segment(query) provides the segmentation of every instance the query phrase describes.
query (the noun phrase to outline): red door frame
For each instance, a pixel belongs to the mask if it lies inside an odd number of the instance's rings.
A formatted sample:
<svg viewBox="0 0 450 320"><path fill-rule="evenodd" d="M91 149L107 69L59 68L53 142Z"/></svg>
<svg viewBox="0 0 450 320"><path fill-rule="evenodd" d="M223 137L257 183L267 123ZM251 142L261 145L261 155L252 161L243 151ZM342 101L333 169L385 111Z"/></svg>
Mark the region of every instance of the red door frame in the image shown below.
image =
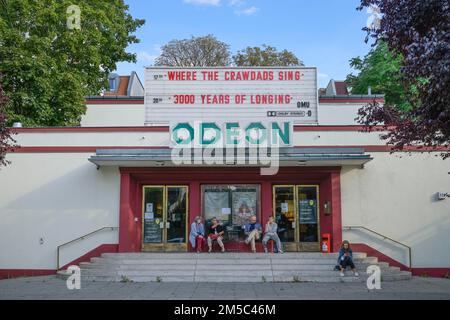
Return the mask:
<svg viewBox="0 0 450 320"><path fill-rule="evenodd" d="M260 176L260 168L161 168L120 168L121 179L120 192L120 207L119 252L141 252L142 224L142 185L189 185L189 226L195 216L201 214L201 184L259 184L261 188L261 215L263 224L267 221L268 216L272 214L272 186L276 184L319 184L320 202L320 227L321 233L330 233L332 237L332 250L337 251L342 240L341 221L341 214L340 167L310 167L306 168L288 167L282 167L276 176ZM325 215L323 208L326 201L331 202L331 215Z"/></svg>

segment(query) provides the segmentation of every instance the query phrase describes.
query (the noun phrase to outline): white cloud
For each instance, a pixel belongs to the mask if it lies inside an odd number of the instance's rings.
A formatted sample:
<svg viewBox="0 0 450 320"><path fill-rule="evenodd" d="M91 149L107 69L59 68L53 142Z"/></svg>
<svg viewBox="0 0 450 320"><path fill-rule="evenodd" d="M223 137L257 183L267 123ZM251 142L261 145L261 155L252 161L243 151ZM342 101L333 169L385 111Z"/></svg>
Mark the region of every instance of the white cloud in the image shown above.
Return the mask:
<svg viewBox="0 0 450 320"><path fill-rule="evenodd" d="M247 4L247 0L183 0L184 3L192 5L205 6L213 6L218 7L222 5L222 2L227 2L229 7L231 7L235 8L234 14L238 15L239 16L243 15L246 16L250 16L256 14L260 9L254 6L246 7L247 8L243 7Z"/></svg>
<svg viewBox="0 0 450 320"><path fill-rule="evenodd" d="M330 78L328 74L322 73L318 73L318 78L326 79Z"/></svg>
<svg viewBox="0 0 450 320"><path fill-rule="evenodd" d="M154 44L153 47L153 51L158 52L156 53L160 54L162 50L161 49L161 45L159 44Z"/></svg>
<svg viewBox="0 0 450 320"><path fill-rule="evenodd" d="M232 6L238 7L243 5L245 4L245 0L229 0L229 5Z"/></svg>
<svg viewBox="0 0 450 320"><path fill-rule="evenodd" d="M237 15L243 15L250 16L256 14L259 10L259 8L258 8L254 6L241 10L236 10L235 13Z"/></svg>
<svg viewBox="0 0 450 320"><path fill-rule="evenodd" d="M184 3L189 4L196 5L213 6L219 6L221 1L222 0L184 0Z"/></svg>
<svg viewBox="0 0 450 320"><path fill-rule="evenodd" d="M142 62L147 63L153 64L158 56L159 55L153 55L145 51L142 51L137 54L137 59Z"/></svg>

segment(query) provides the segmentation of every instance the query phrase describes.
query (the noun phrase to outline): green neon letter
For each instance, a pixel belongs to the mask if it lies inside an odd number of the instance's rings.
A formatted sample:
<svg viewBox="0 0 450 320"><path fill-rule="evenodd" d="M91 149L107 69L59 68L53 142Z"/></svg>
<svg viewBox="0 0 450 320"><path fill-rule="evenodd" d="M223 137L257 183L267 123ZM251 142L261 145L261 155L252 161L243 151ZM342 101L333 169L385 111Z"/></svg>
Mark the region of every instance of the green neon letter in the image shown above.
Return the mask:
<svg viewBox="0 0 450 320"><path fill-rule="evenodd" d="M194 137L194 130L190 124L188 123L179 123L173 128L172 133L172 139L176 144L185 145L191 143ZM189 137L185 139L185 138L179 136L179 130L181 130L184 129L188 131L189 135Z"/></svg>
<svg viewBox="0 0 450 320"><path fill-rule="evenodd" d="M239 144L239 132L237 132L233 129L237 129L241 126L238 125L240 124L236 122L234 123L226 123L226 145L235 145Z"/></svg>
<svg viewBox="0 0 450 320"><path fill-rule="evenodd" d="M265 127L260 123L251 123L246 129L246 139L250 144L254 144L258 145L266 141L267 139L267 128ZM251 130L256 130L256 131L261 133L259 139L253 139L250 134Z"/></svg>
<svg viewBox="0 0 450 320"><path fill-rule="evenodd" d="M277 138L276 133L278 133L278 135L284 145L290 145L291 140L290 131L290 126L289 122L285 122L283 123L284 129L284 133L279 126L279 124L274 122L273 124L272 122L272 129L271 133L272 139L272 144L275 145L279 142Z"/></svg>
<svg viewBox="0 0 450 320"><path fill-rule="evenodd" d="M200 125L200 144L203 145L209 145L214 144L221 139L221 131L219 127L214 123L203 123L201 124ZM205 131L209 129L213 129L216 133L214 137L208 140L205 140Z"/></svg>

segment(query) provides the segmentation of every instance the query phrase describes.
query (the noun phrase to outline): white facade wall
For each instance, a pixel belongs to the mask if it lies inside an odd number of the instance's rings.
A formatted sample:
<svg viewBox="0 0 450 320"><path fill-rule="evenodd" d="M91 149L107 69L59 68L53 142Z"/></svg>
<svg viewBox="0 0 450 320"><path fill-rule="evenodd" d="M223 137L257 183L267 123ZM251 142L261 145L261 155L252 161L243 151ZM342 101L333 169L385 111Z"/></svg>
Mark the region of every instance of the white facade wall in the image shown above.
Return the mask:
<svg viewBox="0 0 450 320"><path fill-rule="evenodd" d="M400 154L391 154L384 152L375 152L370 154L374 157L362 170L342 169L341 180L342 220L343 226L363 226L412 247L412 259L414 267L450 267L450 199L442 200L436 200L436 192L450 192L450 161L444 160L435 154L421 153L415 153L410 156L404 153ZM408 266L408 250L401 246L373 235L369 232L356 230L343 232L343 238L353 242L366 244Z"/></svg>
<svg viewBox="0 0 450 320"><path fill-rule="evenodd" d="M17 143L22 147L42 146L57 147L65 147L63 146L78 147L84 146L91 147L133 147L131 146L140 147L154 146L159 147L168 146L170 137L168 132L147 132L143 131L141 132L82 132L78 133L70 132L44 133L22 133L16 136Z"/></svg>
<svg viewBox="0 0 450 320"><path fill-rule="evenodd" d="M90 154L82 153L54 153L50 154L40 153L19 153L7 155L7 159L13 163L0 171L0 269L56 269L56 250L57 246L105 226L118 226L120 193L120 176L117 168L103 168L99 170L87 160ZM118 244L118 231L105 231L92 237L63 249L61 259L62 265L79 257L102 244ZM40 244L41 237L44 242Z"/></svg>
<svg viewBox="0 0 450 320"><path fill-rule="evenodd" d="M0 269L56 269L56 246L104 226L118 226L120 193L120 180L118 168L98 168L87 160L91 153L17 153L6 156L13 163L0 171ZM412 247L414 267L450 267L449 247L450 243L450 199L435 201L434 196L438 191L450 192L450 161L444 161L434 153L390 154L386 152L368 152L375 158L362 169L343 167L341 176L342 198L342 220L344 226L361 225L404 243ZM169 132L77 132L37 133L20 133L16 138L22 147L53 146L57 147L68 146L163 146L169 143ZM384 145L378 138L379 133L363 133L352 131L320 131L314 132L295 132L294 141L297 146L344 146ZM399 247L360 231L344 232L344 237L354 242L365 243L404 264L408 264L407 251ZM118 243L117 232L107 231L63 250L62 264L75 259L101 244ZM39 243L40 238L44 238L44 244Z"/></svg>
<svg viewBox="0 0 450 320"><path fill-rule="evenodd" d="M166 147L170 145L170 137L169 132L148 132L144 131L138 132L85 132L75 133L71 132L45 133L22 133L15 137L19 145L23 147L43 146L52 147L61 147L68 146L79 147L83 146L92 147ZM350 131L308 131L306 132L294 132L293 145L298 146L338 146L385 145L379 138L380 132L373 132L369 133Z"/></svg>
<svg viewBox="0 0 450 320"><path fill-rule="evenodd" d="M364 103L327 103L321 103L318 114L318 120L320 125L359 125L355 120L357 116L359 109L364 106Z"/></svg>
<svg viewBox="0 0 450 320"><path fill-rule="evenodd" d="M86 114L82 116L81 127L92 127L143 126L145 117L145 104L128 105L114 104L88 104ZM320 103L318 111L318 125L359 125L355 120L359 109L365 104L361 103Z"/></svg>
<svg viewBox="0 0 450 320"><path fill-rule="evenodd" d="M144 104L87 104L87 109L86 114L82 116L81 123L81 127L113 127L120 126L124 127L131 126L143 126L145 118L145 108Z"/></svg>

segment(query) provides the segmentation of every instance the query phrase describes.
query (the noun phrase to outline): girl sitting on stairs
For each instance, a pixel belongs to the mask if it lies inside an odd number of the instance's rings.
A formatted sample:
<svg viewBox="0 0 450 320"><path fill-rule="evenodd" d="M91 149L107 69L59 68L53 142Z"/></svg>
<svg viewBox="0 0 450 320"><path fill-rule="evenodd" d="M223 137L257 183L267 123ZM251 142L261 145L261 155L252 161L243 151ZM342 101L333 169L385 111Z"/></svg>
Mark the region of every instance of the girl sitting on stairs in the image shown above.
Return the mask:
<svg viewBox="0 0 450 320"><path fill-rule="evenodd" d="M348 265L349 266L353 272L355 276L359 276L358 272L356 270L353 260L353 256L349 241L345 240L342 243L341 248L339 252L338 263L340 267L340 276L343 277L345 276L345 271Z"/></svg>

